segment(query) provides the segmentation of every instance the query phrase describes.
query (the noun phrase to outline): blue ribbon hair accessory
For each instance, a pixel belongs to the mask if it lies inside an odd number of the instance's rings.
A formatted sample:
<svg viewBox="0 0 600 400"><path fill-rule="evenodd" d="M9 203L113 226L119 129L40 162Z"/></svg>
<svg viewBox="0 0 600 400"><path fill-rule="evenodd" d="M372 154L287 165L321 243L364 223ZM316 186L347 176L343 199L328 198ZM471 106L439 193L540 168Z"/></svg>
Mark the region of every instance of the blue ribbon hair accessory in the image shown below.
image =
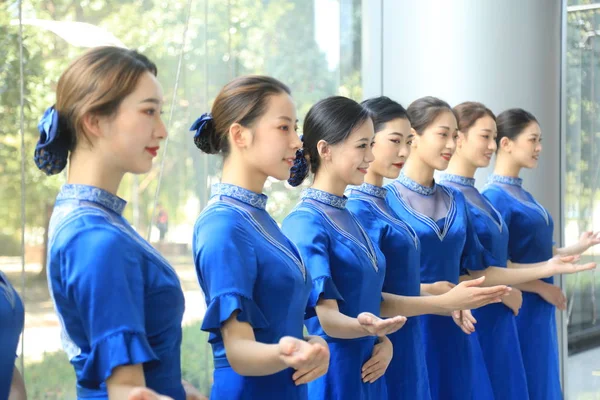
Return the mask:
<svg viewBox="0 0 600 400"><path fill-rule="evenodd" d="M308 174L309 170L309 165L303 148L296 151L296 157L293 165L290 170L290 177L288 180L289 184L294 187L299 186L306 178ZM302 142L303 137L301 134L300 139Z"/></svg>
<svg viewBox="0 0 600 400"><path fill-rule="evenodd" d="M190 128L190 131L195 131L194 138L194 143L199 149L208 153L211 153L212 145L211 147L210 141L209 132L214 129L214 121L210 113L204 113L194 122Z"/></svg>
<svg viewBox="0 0 600 400"><path fill-rule="evenodd" d="M50 106L45 112L38 125L38 129L40 136L34 152L34 160L37 167L48 175L53 175L61 172L67 165L69 145L69 138L62 134L59 128L59 115L54 106Z"/></svg>

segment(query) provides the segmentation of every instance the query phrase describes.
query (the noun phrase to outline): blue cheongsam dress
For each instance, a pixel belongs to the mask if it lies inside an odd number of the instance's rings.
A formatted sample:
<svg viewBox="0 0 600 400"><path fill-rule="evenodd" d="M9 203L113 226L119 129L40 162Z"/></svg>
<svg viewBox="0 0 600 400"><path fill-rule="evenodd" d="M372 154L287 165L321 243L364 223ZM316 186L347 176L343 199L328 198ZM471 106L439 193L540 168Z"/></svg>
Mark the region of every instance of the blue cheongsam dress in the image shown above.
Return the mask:
<svg viewBox="0 0 600 400"><path fill-rule="evenodd" d="M68 184L62 187L57 197L50 223L47 275L50 292L62 327L61 336L63 347L76 373L78 399L107 399L106 381L116 367L142 363L147 387L178 400L186 398L181 382L180 349L182 334L181 325L184 309L184 298L178 277L170 265L149 243L144 240L122 216L126 202L113 194L93 186Z"/></svg>
<svg viewBox="0 0 600 400"><path fill-rule="evenodd" d="M483 250L471 223L466 201L461 193L451 188L436 184L432 187L422 186L401 173L398 179L386 186L388 190L387 202L392 210L415 230L421 242L421 283L429 284L441 281L447 281L457 285L462 269L481 269L483 264ZM465 335L449 316L431 315L421 316L427 365L432 399L436 400L493 399L493 393L479 344L476 335Z"/></svg>
<svg viewBox="0 0 600 400"><path fill-rule="evenodd" d="M385 259L380 250L372 243L367 234L353 215L346 207L347 198L310 188L303 193L301 201L284 221L282 228L284 232L298 247L312 276L312 290L309 299L306 324L310 334L322 336L328 343L330 350L330 366L326 375L308 384L310 400L370 400L387 398L385 376L372 383L363 383L361 376L362 367L371 357L377 339L371 336L354 339L341 339L329 337L322 328L314 309L320 299L328 299L337 300L340 312L355 319L361 312L369 312L375 315L380 313L382 287L385 274Z"/></svg>
<svg viewBox="0 0 600 400"><path fill-rule="evenodd" d="M197 220L194 231L193 250L195 266L199 282L206 298L207 310L201 328L210 333L209 341L212 347L215 369L211 398L232 400L245 399L276 399L307 400L307 385L296 386L292 378L294 369L288 368L269 376L242 376L235 372L228 362L220 329L224 323L235 311L239 312L237 320L251 324L257 342L276 345L284 335L303 339L304 318L311 287L311 280L297 248L282 232L266 210L267 197L234 185L226 184L215 184L212 189L212 198Z"/></svg>
<svg viewBox="0 0 600 400"><path fill-rule="evenodd" d="M405 296L420 296L420 244L416 232L408 225L397 217L385 201L387 189L366 183L360 186L351 188L348 192L349 199L347 207L357 218L375 245L379 247L386 259L386 272L382 292ZM388 336L394 347L394 356L386 372L386 380L389 400L400 399L431 400L425 355L419 317L410 317L400 330Z"/></svg>
<svg viewBox="0 0 600 400"><path fill-rule="evenodd" d="M0 271L0 399L8 399L10 391L15 362L16 352L20 336L24 326L24 307L21 299L15 289L11 284L5 274Z"/></svg>
<svg viewBox="0 0 600 400"><path fill-rule="evenodd" d="M515 263L534 263L546 261L553 257L553 232L554 226L552 218L545 208L537 202L531 194L522 188L521 178L491 175L483 194L500 213L509 229L508 258ZM529 395L530 400L553 400L562 399L560 382L558 348L555 308L536 293L524 292L522 307L516 319L524 365L526 370ZM553 283L553 277L542 279L549 283Z"/></svg>
<svg viewBox="0 0 600 400"><path fill-rule="evenodd" d="M477 321L476 329L496 399L519 400L528 400L527 381L520 346L515 317L511 309L501 303L496 303L472 311ZM508 229L501 215L475 187L475 179L451 174L442 174L440 182L461 191L467 200L473 224L479 240L485 250L485 265L506 268L507 264L509 234Z"/></svg>

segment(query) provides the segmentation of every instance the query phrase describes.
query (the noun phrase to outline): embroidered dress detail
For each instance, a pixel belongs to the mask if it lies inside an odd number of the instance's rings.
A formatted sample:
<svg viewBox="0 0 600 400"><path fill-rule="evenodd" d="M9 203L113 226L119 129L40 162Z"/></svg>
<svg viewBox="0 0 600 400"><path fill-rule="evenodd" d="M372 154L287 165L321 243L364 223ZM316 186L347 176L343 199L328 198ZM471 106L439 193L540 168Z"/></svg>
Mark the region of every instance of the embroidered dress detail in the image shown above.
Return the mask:
<svg viewBox="0 0 600 400"><path fill-rule="evenodd" d="M437 191L437 186L434 180L434 185L431 187L425 186L418 183L408 177L402 172L397 179L399 183L411 190L422 195L429 196L433 195Z"/></svg>
<svg viewBox="0 0 600 400"><path fill-rule="evenodd" d="M500 183L512 185L522 187L522 183L523 181L521 178L515 177L506 176L491 174L488 179L488 184L495 183Z"/></svg>
<svg viewBox="0 0 600 400"><path fill-rule="evenodd" d="M340 209L344 209L348 200L346 196L341 197L327 192L311 188L307 188L303 193L301 197L303 199L311 199L330 206Z"/></svg>
<svg viewBox="0 0 600 400"><path fill-rule="evenodd" d="M260 209L265 209L268 198L265 194L259 194L235 185L222 183L213 184L211 190L212 196L221 195L227 196L235 199Z"/></svg>
<svg viewBox="0 0 600 400"><path fill-rule="evenodd" d="M121 215L127 203L126 201L109 192L99 188L91 186L76 184L65 184L61 189L57 197L57 201L72 199L94 202L99 204L109 209L117 214Z"/></svg>
<svg viewBox="0 0 600 400"><path fill-rule="evenodd" d="M353 186L348 189L352 190L356 190L364 193L384 200L387 194L387 189L379 186L374 185L367 183L363 183L362 185L358 186Z"/></svg>
<svg viewBox="0 0 600 400"><path fill-rule="evenodd" d="M474 187L475 185L475 179L453 174L446 173L442 173L440 177L440 182L447 181L448 181L460 184L466 186Z"/></svg>

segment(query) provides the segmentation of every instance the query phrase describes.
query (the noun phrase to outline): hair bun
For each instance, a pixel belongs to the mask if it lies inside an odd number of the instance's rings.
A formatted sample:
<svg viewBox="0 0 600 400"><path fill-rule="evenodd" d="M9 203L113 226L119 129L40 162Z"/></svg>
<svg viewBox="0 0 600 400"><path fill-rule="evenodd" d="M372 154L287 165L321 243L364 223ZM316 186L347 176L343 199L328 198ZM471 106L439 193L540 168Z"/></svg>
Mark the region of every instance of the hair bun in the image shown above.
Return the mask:
<svg viewBox="0 0 600 400"><path fill-rule="evenodd" d="M205 113L194 122L190 128L190 131L194 131L194 142L197 148L198 148L205 153L210 154L217 154L220 150L219 141L216 137L215 126L211 113Z"/></svg>
<svg viewBox="0 0 600 400"><path fill-rule="evenodd" d="M293 165L290 170L290 177L288 180L288 182L291 186L296 187L300 185L306 178L309 172L309 164L304 154L304 149L300 149L296 151L296 157Z"/></svg>
<svg viewBox="0 0 600 400"><path fill-rule="evenodd" d="M69 145L65 132L61 133L62 129L59 129L59 114L55 109L53 105L46 110L38 125L38 129L40 136L34 152L34 160L37 167L48 175L52 175L60 173L67 165Z"/></svg>

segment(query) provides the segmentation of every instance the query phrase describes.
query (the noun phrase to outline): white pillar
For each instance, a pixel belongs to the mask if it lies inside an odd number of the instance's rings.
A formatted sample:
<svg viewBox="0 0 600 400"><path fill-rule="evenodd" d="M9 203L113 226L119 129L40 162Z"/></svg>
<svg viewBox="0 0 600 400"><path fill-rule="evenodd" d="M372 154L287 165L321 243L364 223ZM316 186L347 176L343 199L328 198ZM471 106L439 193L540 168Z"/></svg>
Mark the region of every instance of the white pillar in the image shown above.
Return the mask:
<svg viewBox="0 0 600 400"><path fill-rule="evenodd" d="M537 169L523 171L524 185L551 213L555 221L555 241L560 244L562 233L561 213L561 139L561 93L563 1L554 0L363 0L363 83L365 98L381 94L387 95L406 106L419 97L432 95L448 101L452 106L464 101L481 101L497 114L510 107L521 107L533 113L540 122L544 139L542 156ZM564 319L559 315L559 339L562 344L560 363L566 354ZM478 185L483 185L493 167L477 172Z"/></svg>

